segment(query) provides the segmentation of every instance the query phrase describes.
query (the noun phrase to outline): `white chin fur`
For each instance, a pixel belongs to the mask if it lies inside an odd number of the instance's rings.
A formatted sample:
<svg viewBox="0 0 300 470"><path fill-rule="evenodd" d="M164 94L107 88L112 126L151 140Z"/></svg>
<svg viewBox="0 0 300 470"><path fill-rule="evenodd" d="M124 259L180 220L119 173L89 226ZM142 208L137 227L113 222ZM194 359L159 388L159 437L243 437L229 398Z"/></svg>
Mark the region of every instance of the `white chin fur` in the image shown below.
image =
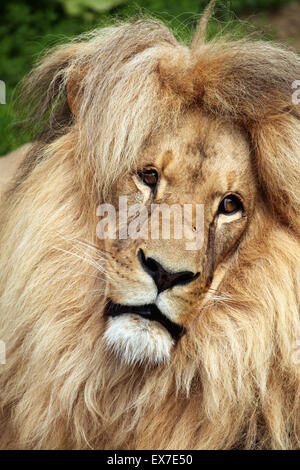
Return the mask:
<svg viewBox="0 0 300 470"><path fill-rule="evenodd" d="M114 317L109 319L107 328L104 335L104 339L108 347L114 351L119 357L129 365L146 363L155 364L160 364L168 361L170 357L170 352L174 342L168 332L158 323L130 314Z"/></svg>

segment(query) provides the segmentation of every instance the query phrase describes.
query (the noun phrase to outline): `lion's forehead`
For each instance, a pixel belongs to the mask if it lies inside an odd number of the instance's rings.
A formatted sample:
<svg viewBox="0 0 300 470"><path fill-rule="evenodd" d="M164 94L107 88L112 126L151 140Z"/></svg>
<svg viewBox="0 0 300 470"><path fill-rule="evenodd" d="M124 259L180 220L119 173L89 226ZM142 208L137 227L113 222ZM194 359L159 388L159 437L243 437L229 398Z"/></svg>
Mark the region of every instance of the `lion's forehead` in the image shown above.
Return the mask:
<svg viewBox="0 0 300 470"><path fill-rule="evenodd" d="M198 113L186 117L175 130L163 133L155 137L141 158L141 163L145 165L154 165L159 169L170 184L174 183L177 187L181 186L192 192L201 185L209 186L211 190L225 190L232 189L234 185L243 184L246 175L249 184L249 174L251 174L250 147L246 137L242 131L230 123L218 121Z"/></svg>

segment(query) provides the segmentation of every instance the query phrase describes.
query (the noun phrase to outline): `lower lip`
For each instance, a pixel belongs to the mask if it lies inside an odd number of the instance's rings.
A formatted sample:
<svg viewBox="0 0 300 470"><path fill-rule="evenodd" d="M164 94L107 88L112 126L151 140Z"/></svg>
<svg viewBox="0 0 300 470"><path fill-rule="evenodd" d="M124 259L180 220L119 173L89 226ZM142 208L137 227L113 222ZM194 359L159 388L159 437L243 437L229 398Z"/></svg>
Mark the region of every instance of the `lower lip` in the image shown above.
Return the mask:
<svg viewBox="0 0 300 470"><path fill-rule="evenodd" d="M182 326L174 323L162 314L158 308L154 305L136 306L115 304L110 300L109 300L106 312L108 316L114 317L126 314L134 314L151 321L155 321L162 325L169 333L174 340L178 341L185 332L185 328Z"/></svg>

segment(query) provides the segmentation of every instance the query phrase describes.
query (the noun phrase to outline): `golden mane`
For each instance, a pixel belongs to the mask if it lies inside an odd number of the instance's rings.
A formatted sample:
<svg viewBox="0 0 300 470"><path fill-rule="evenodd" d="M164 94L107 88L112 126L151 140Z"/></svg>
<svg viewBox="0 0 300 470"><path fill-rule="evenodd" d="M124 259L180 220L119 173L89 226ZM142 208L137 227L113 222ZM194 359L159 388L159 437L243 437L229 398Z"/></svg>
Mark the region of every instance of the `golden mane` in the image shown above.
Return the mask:
<svg viewBox="0 0 300 470"><path fill-rule="evenodd" d="M0 442L2 448L194 448L202 449L256 448L297 449L300 441L299 366L293 359L293 347L300 338L299 309L300 107L292 103L292 83L300 77L300 58L293 52L267 42L243 40L202 42L203 28L199 28L191 48L179 44L168 28L158 21L146 19L113 27L96 30L48 53L27 78L25 98L34 122L38 123L38 140L24 161L13 187L2 202L0 218L0 337L7 345L7 364L1 366L0 395L2 413ZM104 258L96 258L96 208L100 201L110 201L115 181L137 165L139 154L156 132L178 119L189 108L200 108L212 116L220 116L244 129L249 137L258 185L268 202L272 215L258 221L246 252L239 253L237 260L240 276L233 279L224 296L207 307L209 320L198 321L187 342L176 351L172 363L160 368L128 367L109 354L103 342L103 327L98 320L104 309L104 299L93 294L94 278L103 268Z"/></svg>

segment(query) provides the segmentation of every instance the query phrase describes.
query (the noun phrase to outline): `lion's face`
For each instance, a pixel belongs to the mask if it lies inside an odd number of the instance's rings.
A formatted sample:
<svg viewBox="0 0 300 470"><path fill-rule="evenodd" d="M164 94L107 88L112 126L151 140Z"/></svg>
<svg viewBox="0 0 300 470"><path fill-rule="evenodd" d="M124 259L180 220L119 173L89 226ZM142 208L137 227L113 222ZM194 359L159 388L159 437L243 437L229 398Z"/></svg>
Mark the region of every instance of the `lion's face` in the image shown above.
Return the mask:
<svg viewBox="0 0 300 470"><path fill-rule="evenodd" d="M106 271L108 307L106 311L108 315L105 337L107 344L128 362L148 362L157 363L168 360L173 349L183 334L187 333L198 314L199 308L219 286L231 261L235 254L247 229L257 195L250 159L250 151L246 138L241 131L220 121L214 121L198 113L190 113L173 132L157 136L141 155L137 170L119 181L113 202L117 210L120 196L128 196L128 206L142 202L147 208L147 216L143 223L148 224L147 237L120 239L118 232L115 240L107 239L105 245L107 260ZM193 223L189 224L185 221L181 239L174 235L174 219L178 223L178 215L171 217L170 234L163 232L163 225L158 237L151 236L150 210L152 204L171 206L175 204L179 205L183 215L185 205L194 205ZM203 228L196 218L196 204L203 204ZM196 237L195 232L204 234L198 245L190 245L192 237Z"/></svg>

